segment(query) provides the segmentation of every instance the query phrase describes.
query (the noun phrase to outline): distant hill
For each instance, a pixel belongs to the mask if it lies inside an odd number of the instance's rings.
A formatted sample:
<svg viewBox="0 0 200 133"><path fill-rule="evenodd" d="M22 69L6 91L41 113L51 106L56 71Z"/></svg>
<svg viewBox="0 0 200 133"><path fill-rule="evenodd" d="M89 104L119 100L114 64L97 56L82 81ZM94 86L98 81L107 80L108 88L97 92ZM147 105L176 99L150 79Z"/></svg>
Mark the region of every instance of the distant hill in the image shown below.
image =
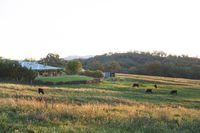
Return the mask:
<svg viewBox="0 0 200 133"><path fill-rule="evenodd" d="M110 63L114 62L117 63L121 66L121 69L116 72L118 72L138 74L153 75L160 76L179 77L188 78L200 79L200 59L196 57L189 57L185 55L178 56L174 55L167 55L166 53L157 51L152 53L148 52L138 52L116 53L112 53L101 55L96 56L86 59L82 59L80 60L84 67L84 68L93 69L91 70L99 69L104 71L108 71L114 69L114 66ZM111 64L111 66L108 65Z"/></svg>
<svg viewBox="0 0 200 133"><path fill-rule="evenodd" d="M64 60L68 60L81 59L87 59L95 56L90 55L86 56L81 56L75 55L73 56L68 56L64 58Z"/></svg>

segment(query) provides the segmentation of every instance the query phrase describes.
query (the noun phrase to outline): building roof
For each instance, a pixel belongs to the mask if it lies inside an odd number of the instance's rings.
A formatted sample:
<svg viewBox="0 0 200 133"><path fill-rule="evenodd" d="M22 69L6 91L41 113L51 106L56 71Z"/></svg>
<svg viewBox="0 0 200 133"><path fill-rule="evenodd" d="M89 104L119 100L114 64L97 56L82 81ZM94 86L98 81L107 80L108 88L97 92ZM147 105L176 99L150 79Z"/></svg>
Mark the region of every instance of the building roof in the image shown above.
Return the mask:
<svg viewBox="0 0 200 133"><path fill-rule="evenodd" d="M29 62L23 61L19 61L19 62L23 68L24 67L25 67L29 69L36 70L58 70L63 68L57 67L55 67L46 65L40 64L36 62Z"/></svg>

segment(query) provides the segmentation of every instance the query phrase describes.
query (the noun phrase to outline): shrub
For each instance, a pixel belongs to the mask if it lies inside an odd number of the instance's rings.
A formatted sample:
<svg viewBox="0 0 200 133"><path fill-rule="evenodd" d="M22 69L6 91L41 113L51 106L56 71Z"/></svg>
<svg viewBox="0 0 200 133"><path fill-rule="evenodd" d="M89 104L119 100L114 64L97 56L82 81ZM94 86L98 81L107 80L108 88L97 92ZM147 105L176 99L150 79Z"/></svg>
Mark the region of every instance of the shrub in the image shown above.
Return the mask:
<svg viewBox="0 0 200 133"><path fill-rule="evenodd" d="M69 61L67 64L67 72L71 74L75 74L81 71L82 67L82 63L81 65L80 61L76 60L72 60L74 61Z"/></svg>
<svg viewBox="0 0 200 133"><path fill-rule="evenodd" d="M88 70L84 72L79 73L82 75L88 76L96 78L102 78L103 76L103 72L99 70L94 71Z"/></svg>

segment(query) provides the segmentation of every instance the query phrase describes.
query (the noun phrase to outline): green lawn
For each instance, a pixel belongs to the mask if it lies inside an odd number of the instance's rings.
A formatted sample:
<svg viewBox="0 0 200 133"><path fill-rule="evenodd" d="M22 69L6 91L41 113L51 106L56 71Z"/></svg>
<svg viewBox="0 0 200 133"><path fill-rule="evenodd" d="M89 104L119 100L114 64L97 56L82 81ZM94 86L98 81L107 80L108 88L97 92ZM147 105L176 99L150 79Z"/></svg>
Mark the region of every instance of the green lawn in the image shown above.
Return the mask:
<svg viewBox="0 0 200 133"><path fill-rule="evenodd" d="M63 76L48 77L39 77L34 80L39 80L45 82L62 82L75 81L86 80L90 80L94 79L94 78L86 76L78 75L65 75Z"/></svg>
<svg viewBox="0 0 200 133"><path fill-rule="evenodd" d="M200 133L200 80L178 79L150 76L128 75L117 75L117 78L105 80L99 84L66 85L44 86L34 86L18 84L12 84L0 83L0 133L49 133ZM39 87L44 89L45 95L40 95L36 92ZM153 94L146 94L145 91L148 87L153 89ZM168 93L172 90L178 90L178 95L172 95ZM139 83L140 87L132 87L132 83ZM46 100L41 103L38 99L42 97ZM158 86L156 90L153 86L156 82Z"/></svg>

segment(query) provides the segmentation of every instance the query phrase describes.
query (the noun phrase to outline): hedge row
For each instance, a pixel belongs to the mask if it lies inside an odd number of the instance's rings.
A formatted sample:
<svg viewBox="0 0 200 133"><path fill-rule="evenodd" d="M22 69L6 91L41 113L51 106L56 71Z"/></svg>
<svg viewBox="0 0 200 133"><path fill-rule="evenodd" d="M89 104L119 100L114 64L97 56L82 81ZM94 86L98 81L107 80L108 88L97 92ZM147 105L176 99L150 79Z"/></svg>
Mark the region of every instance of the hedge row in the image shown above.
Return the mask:
<svg viewBox="0 0 200 133"><path fill-rule="evenodd" d="M100 83L100 79L96 79L92 80L84 80L74 81L60 82L44 82L39 80L35 80L33 83L33 84L38 85L57 85L72 84L89 84L96 83Z"/></svg>
<svg viewBox="0 0 200 133"><path fill-rule="evenodd" d="M87 70L84 72L79 73L82 75L83 75L96 78L103 78L104 75L102 71L98 70L95 71Z"/></svg>

